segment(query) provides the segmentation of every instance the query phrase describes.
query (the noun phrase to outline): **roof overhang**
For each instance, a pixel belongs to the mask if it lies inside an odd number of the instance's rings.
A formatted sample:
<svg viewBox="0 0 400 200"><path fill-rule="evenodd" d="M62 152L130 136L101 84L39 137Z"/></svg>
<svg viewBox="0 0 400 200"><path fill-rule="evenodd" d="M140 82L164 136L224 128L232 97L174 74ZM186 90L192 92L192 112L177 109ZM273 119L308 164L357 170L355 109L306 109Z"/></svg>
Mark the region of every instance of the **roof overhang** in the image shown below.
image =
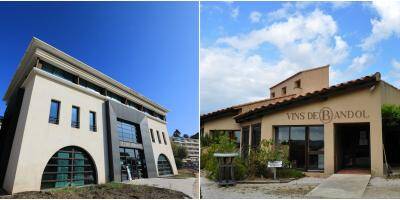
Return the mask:
<svg viewBox="0 0 400 200"><path fill-rule="evenodd" d="M7 90L3 98L4 101L8 102L10 98L16 90L16 89L20 87L32 69L36 60L39 56L41 52L45 52L81 70L90 74L99 79L105 83L102 87L109 89L109 87L113 88L117 88L128 94L133 96L150 105L166 113L169 111L162 106L154 102L142 95L136 92L130 88L122 84L97 70L65 53L50 45L44 42L39 39L34 37L31 41L22 58Z"/></svg>
<svg viewBox="0 0 400 200"><path fill-rule="evenodd" d="M333 86L312 92L279 102L260 107L238 115L233 118L239 123L259 118L265 115L302 105L306 103L311 103L325 100L329 97L335 95L348 93L352 91L358 90L374 86L380 81L380 74L378 72L371 76L368 76L355 80Z"/></svg>

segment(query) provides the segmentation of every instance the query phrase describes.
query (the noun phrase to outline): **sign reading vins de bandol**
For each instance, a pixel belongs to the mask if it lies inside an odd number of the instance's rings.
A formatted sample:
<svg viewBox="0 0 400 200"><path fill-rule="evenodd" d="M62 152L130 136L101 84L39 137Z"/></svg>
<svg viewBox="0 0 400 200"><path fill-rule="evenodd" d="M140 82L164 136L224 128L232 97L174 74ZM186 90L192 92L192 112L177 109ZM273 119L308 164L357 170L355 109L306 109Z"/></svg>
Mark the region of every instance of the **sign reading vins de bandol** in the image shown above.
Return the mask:
<svg viewBox="0 0 400 200"><path fill-rule="evenodd" d="M306 112L292 112L286 113L287 116L289 120L319 120L323 123L325 124L330 122L335 119L368 119L369 117L366 112L365 110L335 110L335 111L328 107L323 107L320 111Z"/></svg>

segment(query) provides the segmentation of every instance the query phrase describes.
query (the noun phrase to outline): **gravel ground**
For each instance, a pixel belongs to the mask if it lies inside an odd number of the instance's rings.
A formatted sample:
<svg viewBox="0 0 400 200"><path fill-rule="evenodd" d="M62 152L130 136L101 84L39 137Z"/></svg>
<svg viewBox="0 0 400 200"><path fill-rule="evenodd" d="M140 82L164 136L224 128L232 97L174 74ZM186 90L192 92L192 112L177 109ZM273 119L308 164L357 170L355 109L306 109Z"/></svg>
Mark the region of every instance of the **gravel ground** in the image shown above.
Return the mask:
<svg viewBox="0 0 400 200"><path fill-rule="evenodd" d="M198 198L198 186L196 183L196 179L198 178L181 178L177 179L169 178L148 178L144 179L137 179L126 183L137 185L145 185L163 188L182 192L192 198Z"/></svg>
<svg viewBox="0 0 400 200"><path fill-rule="evenodd" d="M364 193L363 198L400 198L400 179L387 179L379 177L375 177L370 180L370 181Z"/></svg>
<svg viewBox="0 0 400 200"><path fill-rule="evenodd" d="M219 187L215 182L208 179L202 176L201 181L201 192L202 198L207 199L225 198L230 199L238 199L242 198L253 199L260 198L258 199L269 198L305 198L305 195L323 181L325 179L321 178L306 177L288 183L266 184L238 184L233 187Z"/></svg>

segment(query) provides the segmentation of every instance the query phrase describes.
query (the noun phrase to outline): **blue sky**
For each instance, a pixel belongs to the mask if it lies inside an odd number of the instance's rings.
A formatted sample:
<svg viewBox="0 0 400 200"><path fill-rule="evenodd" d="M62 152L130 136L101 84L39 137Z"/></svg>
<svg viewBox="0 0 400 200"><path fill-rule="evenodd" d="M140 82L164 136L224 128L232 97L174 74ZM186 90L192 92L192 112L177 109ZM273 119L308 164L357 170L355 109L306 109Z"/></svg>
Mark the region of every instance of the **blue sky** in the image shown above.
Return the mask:
<svg viewBox="0 0 400 200"><path fill-rule="evenodd" d="M0 2L0 93L3 97L20 60L32 37L36 37L97 69L167 108L171 111L167 116L169 133L172 134L173 130L178 129L182 132L190 135L198 131L198 4L194 2L167 2L163 3L159 2L85 2L67 3L63 2L51 3L14 3ZM4 114L5 106L3 101L0 105L0 114Z"/></svg>
<svg viewBox="0 0 400 200"><path fill-rule="evenodd" d="M400 1L391 2L330 2L326 3L316 2L201 2L200 71L200 92L201 114L221 108L241 103L269 97L269 87L283 79L301 70L330 64L330 85L335 84L379 72L384 80L400 88L400 22Z"/></svg>

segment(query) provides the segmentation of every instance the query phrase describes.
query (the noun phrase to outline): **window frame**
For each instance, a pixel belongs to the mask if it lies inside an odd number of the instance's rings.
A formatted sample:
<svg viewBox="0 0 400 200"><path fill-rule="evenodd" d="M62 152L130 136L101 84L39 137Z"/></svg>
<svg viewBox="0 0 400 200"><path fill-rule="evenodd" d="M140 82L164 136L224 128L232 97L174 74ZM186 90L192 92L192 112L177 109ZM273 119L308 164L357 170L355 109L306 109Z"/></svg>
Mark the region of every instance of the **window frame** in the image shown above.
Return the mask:
<svg viewBox="0 0 400 200"><path fill-rule="evenodd" d="M158 130L156 130L157 134L157 137L160 145L161 143L162 145L160 135Z"/></svg>
<svg viewBox="0 0 400 200"><path fill-rule="evenodd" d="M79 129L80 127L80 107L72 105L74 106L72 106L71 119L71 126L72 128L76 128ZM78 110L77 111L77 117L76 122L74 122L73 115L74 109Z"/></svg>
<svg viewBox="0 0 400 200"><path fill-rule="evenodd" d="M295 85L294 88L298 88L301 89L301 79L299 79L295 81Z"/></svg>
<svg viewBox="0 0 400 200"><path fill-rule="evenodd" d="M166 136L165 138L165 134L166 133L162 132L163 140L164 140L164 144L167 145Z"/></svg>
<svg viewBox="0 0 400 200"><path fill-rule="evenodd" d="M151 137L153 143L155 143L155 139L153 131L153 129L150 129L150 133Z"/></svg>
<svg viewBox="0 0 400 200"><path fill-rule="evenodd" d="M286 95L287 93L287 87L285 86L286 87L282 87L281 90L282 95Z"/></svg>
<svg viewBox="0 0 400 200"><path fill-rule="evenodd" d="M61 101L60 101L53 99L51 101L50 108L49 119L49 123L53 124L57 124L57 125L59 124L60 114ZM57 104L57 116L56 118L52 117L52 104L55 103Z"/></svg>
<svg viewBox="0 0 400 200"><path fill-rule="evenodd" d="M90 131L95 132L97 132L97 116L96 112L92 111L89 111L89 127ZM93 126L92 123L91 118L91 114L93 114Z"/></svg>

